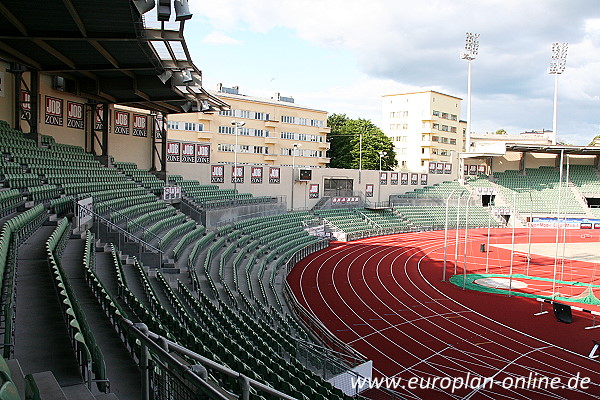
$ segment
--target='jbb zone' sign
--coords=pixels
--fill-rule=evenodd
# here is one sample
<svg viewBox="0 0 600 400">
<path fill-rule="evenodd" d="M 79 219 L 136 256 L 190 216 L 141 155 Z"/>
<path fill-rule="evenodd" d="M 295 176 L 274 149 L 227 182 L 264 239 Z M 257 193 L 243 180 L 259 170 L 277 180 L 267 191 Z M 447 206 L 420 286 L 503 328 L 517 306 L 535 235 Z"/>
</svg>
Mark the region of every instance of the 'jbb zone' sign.
<svg viewBox="0 0 600 400">
<path fill-rule="evenodd" d="M 167 142 L 167 161 L 170 162 L 180 162 L 181 160 L 181 152 L 180 154 L 181 147 L 181 143 L 179 142 Z"/>
<path fill-rule="evenodd" d="M 129 135 L 129 113 L 121 111 L 115 111 L 114 116 L 115 116 L 114 123 L 115 127 L 114 128 L 114 133 L 116 134 Z"/>
<path fill-rule="evenodd" d="M 67 127 L 77 129 L 84 129 L 84 107 L 82 103 L 78 103 L 69 101 L 67 103 Z"/>
<path fill-rule="evenodd" d="M 194 163 L 195 161 L 195 144 L 193 143 L 182 143 L 181 160 L 182 162 L 187 163 Z"/>
<path fill-rule="evenodd" d="M 49 125 L 63 126 L 63 100 L 49 96 L 45 96 L 45 123 Z"/>
<path fill-rule="evenodd" d="M 147 124 L 147 117 L 144 115 L 137 114 L 133 114 L 133 122 L 132 135 L 135 136 L 143 137 L 147 137 L 148 133 Z"/>
<path fill-rule="evenodd" d="M 210 163 L 210 145 L 204 144 L 196 144 L 196 163 L 204 163 L 206 164 Z"/>
</svg>

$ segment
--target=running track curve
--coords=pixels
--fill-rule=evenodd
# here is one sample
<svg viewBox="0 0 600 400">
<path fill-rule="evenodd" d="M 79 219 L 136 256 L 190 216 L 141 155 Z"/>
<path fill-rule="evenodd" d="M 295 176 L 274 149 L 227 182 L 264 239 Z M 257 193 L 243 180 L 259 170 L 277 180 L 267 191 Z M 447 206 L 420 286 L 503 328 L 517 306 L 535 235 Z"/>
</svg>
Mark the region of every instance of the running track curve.
<svg viewBox="0 0 600 400">
<path fill-rule="evenodd" d="M 393 387 L 402 399 L 587 399 L 600 398 L 600 363 L 585 357 L 591 348 L 592 339 L 600 340 L 599 330 L 583 330 L 590 323 L 581 317 L 572 325 L 559 324 L 551 314 L 534 317 L 540 306 L 530 299 L 467 291 L 441 280 L 444 250 L 444 231 L 433 231 L 375 237 L 347 243 L 333 243 L 330 247 L 313 254 L 299 262 L 286 278 L 299 303 L 315 315 L 335 335 L 373 361 L 375 376 L 400 378 Z M 469 230 L 466 265 L 480 265 L 482 256 L 475 251 L 487 230 Z M 489 263 L 498 267 L 508 265 L 507 250 L 495 249 Z M 509 243 L 509 230 L 494 230 L 493 243 Z M 486 386 L 477 388 L 473 377 L 493 378 Z M 473 385 L 455 390 L 447 386 L 448 381 L 460 386 L 461 378 Z M 459 242 L 458 273 L 462 273 L 463 242 Z M 455 248 L 452 239 L 446 250 L 448 259 L 453 259 Z M 547 382 L 554 377 L 559 388 L 548 387 Z M 453 271 L 454 262 L 449 262 L 448 278 Z M 410 377 L 415 387 L 407 387 Z M 584 377 L 592 381 L 582 386 Z"/>
</svg>

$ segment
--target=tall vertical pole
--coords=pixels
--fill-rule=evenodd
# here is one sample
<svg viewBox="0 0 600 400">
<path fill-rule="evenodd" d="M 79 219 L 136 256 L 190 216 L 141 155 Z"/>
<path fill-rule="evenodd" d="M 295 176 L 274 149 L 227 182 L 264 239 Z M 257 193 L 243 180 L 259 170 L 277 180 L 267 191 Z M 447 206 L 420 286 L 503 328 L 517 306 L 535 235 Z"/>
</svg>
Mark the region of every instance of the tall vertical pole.
<svg viewBox="0 0 600 400">
<path fill-rule="evenodd" d="M 554 95 L 553 118 L 553 130 L 551 140 L 552 145 L 556 145 L 557 141 L 557 119 L 558 97 L 558 75 L 562 74 L 566 67 L 566 60 L 568 48 L 568 43 L 562 43 L 554 42 L 552 45 L 552 60 L 548 69 L 548 73 L 554 75 Z"/>
<path fill-rule="evenodd" d="M 472 193 L 470 191 L 467 201 L 465 211 L 465 224 L 464 243 L 463 266 L 463 289 L 467 288 L 466 287 L 467 264 L 467 254 L 468 246 L 467 248 L 468 240 L 468 223 L 469 205 Z"/>
<path fill-rule="evenodd" d="M 559 196 L 557 208 L 557 213 L 556 236 L 556 242 L 555 255 L 553 275 L 552 294 L 552 298 L 554 301 L 556 294 L 556 285 L 557 273 L 558 251 L 559 245 L 560 217 L 560 213 L 562 197 L 562 185 L 563 165 L 564 149 L 561 149 L 560 157 L 559 176 Z"/>
<path fill-rule="evenodd" d="M 469 32 L 466 35 L 465 51 L 460 54 L 461 58 L 468 61 L 468 86 L 467 103 L 468 101 L 467 110 L 467 124 L 465 136 L 465 152 L 470 152 L 471 138 L 471 116 L 472 100 L 471 96 L 472 92 L 471 77 L 471 63 L 476 57 L 478 53 L 479 43 L 479 34 Z"/>
<path fill-rule="evenodd" d="M 467 122 L 465 140 L 465 152 L 470 152 L 471 136 L 471 121 L 472 99 L 472 59 L 468 59 L 468 86 L 467 103 L 468 101 L 467 110 Z"/>
<path fill-rule="evenodd" d="M 509 275 L 509 296 L 512 296 L 512 288 L 513 270 L 514 254 L 515 238 L 516 216 L 516 191 L 513 192 L 513 209 L 511 214 L 512 230 L 512 234 L 511 255 Z"/>
<path fill-rule="evenodd" d="M 233 172 L 234 188 L 233 194 L 234 198 L 234 203 L 237 202 L 237 172 L 238 150 L 238 136 L 239 126 L 237 122 L 236 123 L 234 129 L 235 137 L 234 158 L 234 168 Z"/>
<path fill-rule="evenodd" d="M 488 225 L 487 236 L 486 255 L 486 273 L 489 273 L 489 259 L 490 245 L 490 241 L 491 221 L 491 214 L 488 209 Z"/>
<path fill-rule="evenodd" d="M 531 254 L 531 248 L 532 232 L 533 216 L 532 218 L 533 212 L 533 202 L 532 198 L 531 191 L 529 191 L 530 203 L 530 218 L 529 222 L 528 239 L 528 247 L 527 260 L 527 264 L 526 275 L 529 275 L 530 266 Z"/>
<path fill-rule="evenodd" d="M 444 258 L 443 267 L 442 282 L 446 282 L 447 253 L 448 231 L 449 202 L 451 198 L 456 191 L 456 189 L 454 189 L 449 195 L 447 199 L 446 200 L 445 221 L 444 240 Z"/>
<path fill-rule="evenodd" d="M 362 169 L 362 146 L 363 136 L 362 131 L 359 135 L 359 184 L 361 183 Z"/>
<path fill-rule="evenodd" d="M 553 130 L 551 143 L 552 145 L 556 145 L 557 141 L 557 117 L 558 95 L 558 75 L 560 74 L 554 74 L 554 92 L 553 115 Z"/>
<path fill-rule="evenodd" d="M 459 239 L 460 217 L 460 199 L 462 198 L 463 194 L 462 192 L 459 197 L 457 199 L 457 210 L 456 225 L 455 230 L 456 228 L 455 250 L 454 265 L 454 274 L 456 274 L 456 268 L 458 256 Z"/>
</svg>

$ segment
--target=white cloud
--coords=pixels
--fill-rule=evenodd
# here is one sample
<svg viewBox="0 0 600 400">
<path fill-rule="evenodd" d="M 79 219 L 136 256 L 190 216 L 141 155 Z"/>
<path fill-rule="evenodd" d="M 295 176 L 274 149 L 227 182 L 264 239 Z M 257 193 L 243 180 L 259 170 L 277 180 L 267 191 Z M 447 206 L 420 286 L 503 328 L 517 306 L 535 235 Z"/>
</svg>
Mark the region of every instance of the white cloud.
<svg viewBox="0 0 600 400">
<path fill-rule="evenodd" d="M 243 43 L 242 41 L 238 40 L 227 35 L 221 31 L 213 31 L 205 36 L 202 41 L 203 43 L 213 45 L 238 45 Z"/>
<path fill-rule="evenodd" d="M 537 1 L 515 0 L 465 0 L 461 1 L 433 0 L 416 2 L 412 0 L 301 0 L 290 2 L 275 0 L 225 0 L 217 3 L 193 2 L 194 12 L 202 16 L 213 26 L 225 32 L 243 30 L 265 33 L 282 26 L 315 46 L 351 51 L 363 75 L 362 82 L 335 82 L 331 88 L 316 88 L 303 93 L 333 111 L 340 107 L 359 111 L 379 107 L 381 95 L 391 91 L 377 82 L 390 82 L 400 87 L 438 88 L 442 92 L 466 98 L 466 64 L 458 56 L 464 44 L 465 31 L 480 32 L 480 54 L 473 64 L 474 112 L 480 100 L 479 124 L 474 119 L 474 127 L 483 130 L 493 130 L 506 126 L 534 129 L 551 129 L 553 81 L 546 71 L 550 61 L 552 41 L 570 42 L 567 69 L 560 79 L 561 125 L 570 130 L 568 134 L 574 144 L 587 143 L 598 131 L 590 132 L 591 127 L 597 127 L 600 86 L 600 16 L 599 0 L 551 0 Z M 352 96 L 357 87 L 362 95 Z"/>
</svg>

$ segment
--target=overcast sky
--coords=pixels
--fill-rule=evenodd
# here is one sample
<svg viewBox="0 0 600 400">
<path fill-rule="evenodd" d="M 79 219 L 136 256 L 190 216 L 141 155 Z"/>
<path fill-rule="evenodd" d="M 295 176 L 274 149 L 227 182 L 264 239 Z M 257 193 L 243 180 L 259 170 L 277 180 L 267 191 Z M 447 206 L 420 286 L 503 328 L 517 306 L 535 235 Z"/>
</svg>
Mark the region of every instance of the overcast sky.
<svg viewBox="0 0 600 400">
<path fill-rule="evenodd" d="M 478 133 L 503 129 L 511 133 L 552 128 L 554 78 L 546 73 L 550 62 L 552 42 L 569 42 L 566 71 L 559 78 L 558 139 L 577 145 L 585 145 L 600 132 L 600 0 L 293 0 L 225 0 L 214 2 L 189 0 L 194 16 L 185 26 L 186 37 L 194 62 L 203 71 L 204 87 L 215 89 L 218 82 L 228 86 L 239 86 L 242 94 L 270 97 L 276 92 L 295 98 L 296 103 L 350 116 L 370 119 L 378 125 L 381 120 L 381 95 L 423 90 L 435 90 L 463 98 L 461 118 L 466 119 L 467 62 L 458 57 L 464 46 L 466 31 L 481 34 L 479 54 L 473 65 L 473 130 Z"/>
</svg>

